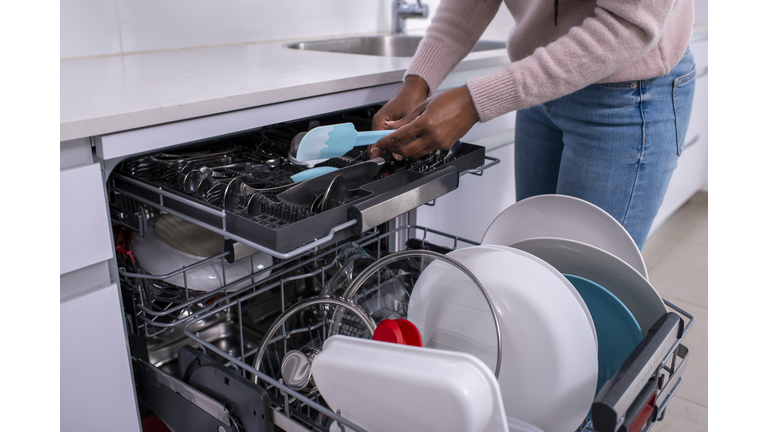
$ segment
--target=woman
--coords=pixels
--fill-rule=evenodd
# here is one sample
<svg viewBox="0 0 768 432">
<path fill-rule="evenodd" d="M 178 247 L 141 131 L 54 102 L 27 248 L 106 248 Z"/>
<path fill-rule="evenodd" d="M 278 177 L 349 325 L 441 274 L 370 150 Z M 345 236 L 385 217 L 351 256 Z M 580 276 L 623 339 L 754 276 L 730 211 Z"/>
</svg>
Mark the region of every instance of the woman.
<svg viewBox="0 0 768 432">
<path fill-rule="evenodd" d="M 503 0 L 517 23 L 506 42 L 511 64 L 500 71 L 468 80 L 466 85 L 433 95 L 434 90 L 476 43 L 499 8 L 502 0 L 442 0 L 423 41 L 406 72 L 402 89 L 375 115 L 373 129 L 398 129 L 371 147 L 372 157 L 391 151 L 398 158 L 405 156 L 417 157 L 437 148 L 448 149 L 477 122 L 483 122 L 512 111 L 517 111 L 515 141 L 515 176 L 517 201 L 533 195 L 557 193 L 579 197 L 598 205 L 623 224 L 641 250 L 680 156 L 691 112 L 694 89 L 695 65 L 688 47 L 693 25 L 693 0 L 554 0 L 510 0 Z"/>
</svg>

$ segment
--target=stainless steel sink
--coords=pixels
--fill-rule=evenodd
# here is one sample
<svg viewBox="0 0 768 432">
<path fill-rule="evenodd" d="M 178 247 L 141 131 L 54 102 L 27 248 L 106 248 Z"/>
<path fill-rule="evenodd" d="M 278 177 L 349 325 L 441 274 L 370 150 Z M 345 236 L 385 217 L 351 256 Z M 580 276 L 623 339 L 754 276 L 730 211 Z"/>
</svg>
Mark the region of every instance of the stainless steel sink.
<svg viewBox="0 0 768 432">
<path fill-rule="evenodd" d="M 288 44 L 287 47 L 293 49 L 331 52 L 388 57 L 412 57 L 415 53 L 422 36 L 387 35 L 379 36 L 355 37 L 300 42 Z M 481 51 L 504 48 L 505 42 L 480 40 L 471 51 Z"/>
</svg>

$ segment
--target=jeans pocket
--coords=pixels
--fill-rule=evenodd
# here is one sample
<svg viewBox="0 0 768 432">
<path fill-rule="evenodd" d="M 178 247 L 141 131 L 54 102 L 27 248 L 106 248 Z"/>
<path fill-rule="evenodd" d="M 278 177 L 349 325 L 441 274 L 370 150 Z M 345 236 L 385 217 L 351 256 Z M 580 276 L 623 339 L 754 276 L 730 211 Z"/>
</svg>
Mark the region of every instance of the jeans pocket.
<svg viewBox="0 0 768 432">
<path fill-rule="evenodd" d="M 673 99 L 677 146 L 677 153 L 679 157 L 682 153 L 685 138 L 690 121 L 692 111 L 695 88 L 696 69 L 695 66 L 693 70 L 677 78 L 673 82 Z"/>
<path fill-rule="evenodd" d="M 638 81 L 622 81 L 624 82 L 602 83 L 598 83 L 598 85 L 605 88 L 626 89 L 636 89 L 638 86 Z"/>
</svg>

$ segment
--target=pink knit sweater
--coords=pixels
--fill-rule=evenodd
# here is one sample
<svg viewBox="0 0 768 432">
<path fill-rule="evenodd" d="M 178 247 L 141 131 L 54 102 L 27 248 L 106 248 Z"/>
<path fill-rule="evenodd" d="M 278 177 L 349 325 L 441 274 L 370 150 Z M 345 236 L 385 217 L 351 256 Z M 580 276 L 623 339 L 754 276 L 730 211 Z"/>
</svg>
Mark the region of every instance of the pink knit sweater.
<svg viewBox="0 0 768 432">
<path fill-rule="evenodd" d="M 691 37 L 694 17 L 693 0 L 560 0 L 557 26 L 555 26 L 553 0 L 503 0 L 517 24 L 508 37 L 507 48 L 511 63 L 502 70 L 468 80 L 467 85 L 480 119 L 482 123 L 505 113 L 555 99 L 597 82 L 615 82 L 653 78 L 668 73 L 682 57 Z M 498 10 L 502 0 L 441 0 L 432 22 L 406 73 L 424 78 L 432 93 L 451 71 L 470 51 Z"/>
</svg>

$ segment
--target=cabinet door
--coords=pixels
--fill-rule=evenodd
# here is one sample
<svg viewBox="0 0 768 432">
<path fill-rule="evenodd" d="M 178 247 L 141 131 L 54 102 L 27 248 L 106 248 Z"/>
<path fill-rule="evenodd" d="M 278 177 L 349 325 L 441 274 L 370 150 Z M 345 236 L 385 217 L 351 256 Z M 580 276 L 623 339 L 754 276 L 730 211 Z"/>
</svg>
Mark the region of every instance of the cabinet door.
<svg viewBox="0 0 768 432">
<path fill-rule="evenodd" d="M 117 284 L 112 285 L 60 304 L 60 425 L 63 432 L 101 432 L 105 431 L 122 432 L 136 432 L 140 431 L 137 400 L 134 389 L 122 309 Z"/>
<path fill-rule="evenodd" d="M 111 231 L 109 223 L 105 194 L 105 188 L 99 163 L 73 168 L 60 171 L 60 275 L 109 259 L 113 256 L 112 249 Z"/>
</svg>

